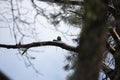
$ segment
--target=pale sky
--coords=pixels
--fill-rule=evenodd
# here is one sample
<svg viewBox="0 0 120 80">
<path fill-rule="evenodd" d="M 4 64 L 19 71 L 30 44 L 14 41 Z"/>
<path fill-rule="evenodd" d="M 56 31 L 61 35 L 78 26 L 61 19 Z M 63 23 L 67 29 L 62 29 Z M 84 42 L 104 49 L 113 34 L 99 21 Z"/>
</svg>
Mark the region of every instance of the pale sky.
<svg viewBox="0 0 120 80">
<path fill-rule="evenodd" d="M 4 71 L 4 72 L 14 80 L 49 80 L 65 80 L 65 79 L 67 75 L 69 73 L 63 70 L 63 66 L 64 66 L 66 62 L 65 61 L 65 55 L 70 54 L 67 51 L 57 47 L 46 46 L 46 47 L 33 48 L 32 50 L 34 50 L 37 52 L 28 52 L 32 57 L 36 57 L 36 59 L 32 60 L 31 60 L 34 65 L 36 68 L 42 75 L 40 75 L 36 74 L 32 67 L 26 67 L 25 63 L 24 62 L 23 57 L 19 54 L 17 50 L 10 49 L 6 49 L 0 48 L 0 70 Z M 0 30 L 0 34 L 1 40 L 0 38 L 0 43 L 11 44 L 15 43 L 14 42 L 10 35 L 9 30 L 2 28 Z M 62 34 L 58 32 L 53 31 L 48 29 L 46 35 L 46 32 L 42 32 L 39 37 L 40 37 L 42 41 L 47 40 L 52 40 L 58 36 L 58 35 L 62 36 Z M 73 45 L 73 44 L 70 37 L 69 36 L 67 37 L 66 35 L 67 41 L 63 36 L 62 40 L 67 43 Z M 29 42 L 32 40 L 28 41 L 28 40 L 25 42 Z"/>
<path fill-rule="evenodd" d="M 6 74 L 13 80 L 65 80 L 69 72 L 66 71 L 65 72 L 63 68 L 67 62 L 65 60 L 65 56 L 70 53 L 69 52 L 60 48 L 56 47 L 46 46 L 47 47 L 43 47 L 33 48 L 28 51 L 28 55 L 29 55 L 36 58 L 34 59 L 30 59 L 30 60 L 34 66 L 36 70 L 38 70 L 40 74 L 37 74 L 33 68 L 32 66 L 27 67 L 26 64 L 28 65 L 30 63 L 28 62 L 27 61 L 25 55 L 23 56 L 20 55 L 17 50 L 10 49 L 0 48 L 0 70 L 4 72 Z M 38 17 L 39 23 L 36 23 L 35 26 L 37 27 L 35 27 L 38 34 L 36 35 L 33 34 L 32 38 L 26 38 L 24 39 L 24 43 L 27 43 L 37 41 L 53 41 L 51 40 L 56 39 L 57 36 L 61 36 L 62 37 L 62 41 L 68 44 L 75 46 L 76 45 L 72 42 L 72 38 L 74 38 L 67 35 L 70 34 L 75 34 L 75 35 L 79 33 L 79 29 L 74 28 L 64 24 L 65 23 L 60 23 L 62 24 L 58 26 L 59 31 L 56 31 L 56 28 L 48 23 L 46 19 L 42 17 Z M 0 43 L 9 44 L 15 44 L 15 41 L 12 33 L 12 36 L 10 33 L 10 29 L 8 28 L 0 28 Z M 29 35 L 31 35 L 31 31 L 27 30 L 27 28 L 26 26 L 26 30 L 22 32 Z M 28 2 L 24 2 L 24 7 L 30 7 L 31 4 Z M 1 24 L 0 27 L 7 26 L 9 25 L 2 23 L 0 23 Z M 28 16 L 29 18 L 29 15 L 31 19 L 32 19 L 30 14 L 34 14 L 34 12 L 31 12 Z M 32 29 L 34 27 L 32 27 L 33 25 L 32 24 L 30 28 Z M 66 33 L 67 31 L 67 34 L 64 33 Z M 26 1 L 28 0 L 24 0 Z M 62 31 L 63 33 L 61 33 Z M 17 35 L 19 35 L 18 33 Z M 25 6 L 26 5 L 28 6 Z"/>
</svg>

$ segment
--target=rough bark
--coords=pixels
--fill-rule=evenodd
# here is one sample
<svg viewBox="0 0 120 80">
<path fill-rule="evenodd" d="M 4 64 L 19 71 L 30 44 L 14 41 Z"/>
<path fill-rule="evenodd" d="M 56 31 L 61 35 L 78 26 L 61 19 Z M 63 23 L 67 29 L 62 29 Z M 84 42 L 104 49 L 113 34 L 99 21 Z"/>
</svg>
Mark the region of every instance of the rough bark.
<svg viewBox="0 0 120 80">
<path fill-rule="evenodd" d="M 104 1 L 100 0 L 93 0 L 95 1 L 88 0 L 83 1 L 85 2 L 84 7 L 85 5 L 85 11 L 84 22 L 82 31 L 79 44 L 78 49 L 79 54 L 78 55 L 78 60 L 76 61 L 76 65 L 74 74 L 73 75 L 73 79 L 71 80 L 98 80 L 99 71 L 101 67 L 102 63 L 102 59 L 105 47 L 105 37 L 107 36 L 105 36 L 107 28 L 105 25 L 106 19 L 106 14 L 107 14 L 106 10 L 106 6 Z"/>
</svg>

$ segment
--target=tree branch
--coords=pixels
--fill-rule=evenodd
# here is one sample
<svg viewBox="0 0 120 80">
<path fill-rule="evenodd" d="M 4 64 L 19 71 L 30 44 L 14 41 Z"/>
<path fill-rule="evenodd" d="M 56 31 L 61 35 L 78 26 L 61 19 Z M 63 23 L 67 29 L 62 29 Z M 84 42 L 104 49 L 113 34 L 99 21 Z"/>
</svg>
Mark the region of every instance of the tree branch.
<svg viewBox="0 0 120 80">
<path fill-rule="evenodd" d="M 106 47 L 111 53 L 112 54 L 114 55 L 116 51 L 116 49 L 108 43 L 106 41 Z"/>
<path fill-rule="evenodd" d="M 20 44 L 12 45 L 4 44 L 0 44 L 1 49 L 2 48 L 6 48 L 11 49 L 12 48 L 13 49 L 26 48 L 28 48 L 26 49 L 34 47 L 47 46 L 54 46 L 61 47 L 63 49 L 69 50 L 70 51 L 77 52 L 77 51 L 76 47 L 74 47 L 59 41 L 47 41 L 43 42 L 35 42 L 27 44 Z"/>
<path fill-rule="evenodd" d="M 114 73 L 113 75 L 114 71 L 113 69 L 112 69 L 104 63 L 102 65 L 102 70 L 105 74 L 111 78 L 112 76 L 113 78 Z"/>
<path fill-rule="evenodd" d="M 115 27 L 113 28 L 109 28 L 110 33 L 114 39 L 117 44 L 120 45 L 120 38 L 117 32 Z"/>
<path fill-rule="evenodd" d="M 35 42 L 27 44 L 20 44 L 12 45 L 4 44 L 0 44 L 0 47 L 3 48 L 14 49 L 25 48 L 26 49 L 34 47 L 48 46 L 54 46 L 61 47 L 63 49 L 70 50 L 68 51 L 78 52 L 77 48 L 64 43 L 59 41 L 47 41 L 45 42 Z M 103 63 L 102 68 L 102 69 L 108 76 L 112 74 L 110 72 L 113 70 L 107 66 Z"/>
<path fill-rule="evenodd" d="M 83 7 L 83 2 L 81 1 L 76 1 L 72 0 L 67 2 L 67 0 L 66 1 L 64 0 L 39 0 L 37 1 L 49 2 L 53 3 L 66 4 L 73 5 L 77 5 L 81 6 L 82 5 Z"/>
<path fill-rule="evenodd" d="M 110 6 L 108 6 L 108 10 L 111 14 L 112 12 L 112 14 L 115 18 L 116 13 L 115 15 L 115 11 L 114 7 Z"/>
</svg>

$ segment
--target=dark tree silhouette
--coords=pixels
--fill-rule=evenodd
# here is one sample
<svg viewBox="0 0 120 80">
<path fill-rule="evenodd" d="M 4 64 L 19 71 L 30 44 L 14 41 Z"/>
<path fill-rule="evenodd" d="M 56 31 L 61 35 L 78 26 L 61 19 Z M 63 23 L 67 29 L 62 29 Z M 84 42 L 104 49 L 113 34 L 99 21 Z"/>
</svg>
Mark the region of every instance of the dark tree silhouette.
<svg viewBox="0 0 120 80">
<path fill-rule="evenodd" d="M 2 72 L 0 72 L 0 80 L 9 80 L 11 79 Z"/>
</svg>

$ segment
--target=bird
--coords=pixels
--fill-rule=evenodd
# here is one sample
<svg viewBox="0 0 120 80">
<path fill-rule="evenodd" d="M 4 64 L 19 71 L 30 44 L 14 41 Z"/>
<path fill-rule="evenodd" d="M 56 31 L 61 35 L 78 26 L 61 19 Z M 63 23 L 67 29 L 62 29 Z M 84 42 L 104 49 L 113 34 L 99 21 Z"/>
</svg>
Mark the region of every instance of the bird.
<svg viewBox="0 0 120 80">
<path fill-rule="evenodd" d="M 56 40 L 55 38 L 53 41 L 61 41 L 61 37 L 59 35 Z"/>
<path fill-rule="evenodd" d="M 59 35 L 57 38 L 57 41 L 61 41 L 61 37 Z"/>
</svg>

